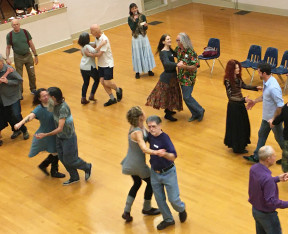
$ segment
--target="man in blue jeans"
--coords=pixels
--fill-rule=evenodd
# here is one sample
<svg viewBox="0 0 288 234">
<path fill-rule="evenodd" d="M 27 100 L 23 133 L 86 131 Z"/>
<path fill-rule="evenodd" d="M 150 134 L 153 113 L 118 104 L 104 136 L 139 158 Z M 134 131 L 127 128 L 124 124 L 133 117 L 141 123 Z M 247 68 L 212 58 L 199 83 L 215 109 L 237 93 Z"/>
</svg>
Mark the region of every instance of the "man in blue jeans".
<svg viewBox="0 0 288 234">
<path fill-rule="evenodd" d="M 280 175 L 272 178 L 270 169 L 268 168 L 275 163 L 276 157 L 275 152 L 271 146 L 264 146 L 259 149 L 259 158 L 260 162 L 252 166 L 250 170 L 249 177 L 249 201 L 252 205 L 252 213 L 255 220 L 256 226 L 256 234 L 266 234 L 270 233 L 277 234 L 282 234 L 280 223 L 276 209 L 279 208 L 288 208 L 288 201 L 279 200 L 279 197 L 277 183 L 281 181 L 282 182 L 288 181 L 288 174 L 286 173 Z"/>
<path fill-rule="evenodd" d="M 249 100 L 246 108 L 249 110 L 258 102 L 263 102 L 263 109 L 262 120 L 260 128 L 258 132 L 258 140 L 256 149 L 253 155 L 249 156 L 243 156 L 243 158 L 249 161 L 254 162 L 259 162 L 258 154 L 258 150 L 263 146 L 264 146 L 271 130 L 270 126 L 268 121 L 274 117 L 278 116 L 281 112 L 282 107 L 284 106 L 284 102 L 282 96 L 282 91 L 277 81 L 271 74 L 271 65 L 262 63 L 258 65 L 258 72 L 261 80 L 263 80 L 263 94 L 259 97 L 254 100 Z M 282 123 L 278 124 L 272 129 L 275 138 L 282 150 L 284 146 L 283 130 Z M 277 160 L 277 164 L 281 164 L 281 160 Z"/>
<path fill-rule="evenodd" d="M 148 141 L 150 144 L 150 149 L 155 150 L 161 151 L 160 156 L 156 155 L 150 155 L 151 173 L 151 183 L 156 201 L 158 205 L 160 211 L 163 217 L 163 221 L 158 224 L 157 227 L 158 230 L 162 230 L 171 225 L 175 224 L 173 217 L 169 208 L 166 202 L 166 198 L 164 188 L 165 188 L 169 200 L 172 206 L 179 214 L 180 222 L 185 222 L 187 215 L 185 208 L 185 204 L 181 200 L 179 196 L 180 195 L 179 190 L 177 178 L 176 168 L 174 162 L 177 156 L 175 148 L 168 135 L 161 130 L 161 118 L 158 116 L 151 116 L 147 118 L 146 122 L 150 131 L 148 135 Z"/>
</svg>

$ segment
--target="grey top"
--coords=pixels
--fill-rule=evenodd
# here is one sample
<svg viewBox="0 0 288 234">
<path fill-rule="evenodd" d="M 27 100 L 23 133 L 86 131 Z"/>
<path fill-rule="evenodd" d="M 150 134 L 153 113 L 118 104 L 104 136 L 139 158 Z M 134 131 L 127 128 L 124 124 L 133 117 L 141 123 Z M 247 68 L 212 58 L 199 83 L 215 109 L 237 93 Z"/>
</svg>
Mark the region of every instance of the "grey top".
<svg viewBox="0 0 288 234">
<path fill-rule="evenodd" d="M 169 83 L 171 78 L 177 78 L 177 74 L 176 69 L 177 65 L 174 60 L 174 54 L 170 51 L 169 51 L 164 50 L 160 51 L 160 59 L 162 63 L 164 68 L 164 72 L 160 75 L 160 81 L 165 83 Z"/>
<path fill-rule="evenodd" d="M 7 84 L 5 83 L 0 83 L 0 104 L 3 104 L 3 106 L 9 106 L 20 100 L 21 96 L 21 93 L 20 88 L 23 81 L 22 77 L 14 70 L 12 73 L 8 74 L 7 78 L 8 82 Z M 4 64 L 2 69 L 0 72 L 0 77 L 2 77 L 6 72 L 8 67 L 12 67 L 11 66 Z"/>
<path fill-rule="evenodd" d="M 138 127 L 135 128 L 131 128 L 129 131 L 128 136 L 128 141 L 129 145 L 127 154 L 126 156 L 121 163 L 122 165 L 122 173 L 128 175 L 136 175 L 143 179 L 146 178 L 150 177 L 150 169 L 147 165 L 146 162 L 145 153 L 143 153 L 137 142 L 133 141 L 131 138 L 131 134 L 136 131 L 142 131 L 145 143 L 147 140 L 147 135 L 148 137 L 147 131 L 142 129 Z"/>
<path fill-rule="evenodd" d="M 65 118 L 65 123 L 63 129 L 63 131 L 57 134 L 57 137 L 62 138 L 66 138 L 64 139 L 70 138 L 74 135 L 75 131 L 74 127 L 73 118 L 69 107 L 65 101 L 64 101 L 60 104 L 55 106 L 54 109 L 53 113 L 54 121 L 57 128 L 59 124 L 59 119 L 61 119 Z"/>
</svg>

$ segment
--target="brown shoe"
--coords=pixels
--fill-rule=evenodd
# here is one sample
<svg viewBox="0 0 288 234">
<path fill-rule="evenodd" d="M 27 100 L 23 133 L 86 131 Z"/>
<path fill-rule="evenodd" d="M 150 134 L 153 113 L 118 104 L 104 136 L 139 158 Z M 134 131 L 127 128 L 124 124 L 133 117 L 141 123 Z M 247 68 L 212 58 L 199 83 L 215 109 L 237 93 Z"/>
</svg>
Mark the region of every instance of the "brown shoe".
<svg viewBox="0 0 288 234">
<path fill-rule="evenodd" d="M 81 100 L 81 104 L 85 104 L 83 105 L 90 103 L 90 101 L 86 100 L 87 99 L 83 97 Z"/>
<path fill-rule="evenodd" d="M 93 97 L 95 96 L 90 95 L 89 98 L 90 101 L 92 101 L 96 102 L 98 100 Z"/>
</svg>

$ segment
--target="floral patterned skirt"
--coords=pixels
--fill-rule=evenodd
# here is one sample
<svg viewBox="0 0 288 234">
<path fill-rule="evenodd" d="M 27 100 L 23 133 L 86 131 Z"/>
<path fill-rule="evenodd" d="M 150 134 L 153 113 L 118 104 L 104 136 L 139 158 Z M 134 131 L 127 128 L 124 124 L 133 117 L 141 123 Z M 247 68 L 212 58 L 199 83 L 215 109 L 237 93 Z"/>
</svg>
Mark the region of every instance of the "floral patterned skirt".
<svg viewBox="0 0 288 234">
<path fill-rule="evenodd" d="M 163 109 L 176 110 L 180 111 L 183 110 L 182 97 L 182 96 L 179 84 L 177 80 L 178 79 L 172 78 L 169 84 L 162 82 L 159 80 L 155 87 L 150 94 L 147 99 L 146 106 L 151 106 L 156 109 Z"/>
</svg>

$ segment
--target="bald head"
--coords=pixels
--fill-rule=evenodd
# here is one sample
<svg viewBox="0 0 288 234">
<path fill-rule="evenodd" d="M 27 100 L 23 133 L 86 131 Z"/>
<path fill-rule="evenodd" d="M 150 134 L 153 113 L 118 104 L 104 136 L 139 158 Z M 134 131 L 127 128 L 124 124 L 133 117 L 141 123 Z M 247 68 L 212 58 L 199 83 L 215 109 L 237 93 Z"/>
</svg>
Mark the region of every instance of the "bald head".
<svg viewBox="0 0 288 234">
<path fill-rule="evenodd" d="M 18 19 L 14 19 L 11 21 L 11 25 L 14 31 L 15 32 L 19 32 L 20 30 L 20 21 Z"/>
<path fill-rule="evenodd" d="M 99 38 L 100 37 L 102 33 L 99 25 L 98 24 L 94 24 L 90 26 L 90 28 L 91 34 L 97 38 Z"/>
</svg>

